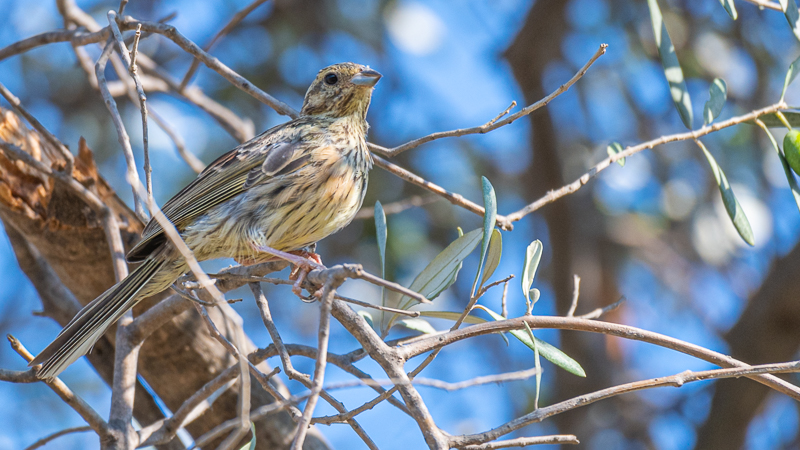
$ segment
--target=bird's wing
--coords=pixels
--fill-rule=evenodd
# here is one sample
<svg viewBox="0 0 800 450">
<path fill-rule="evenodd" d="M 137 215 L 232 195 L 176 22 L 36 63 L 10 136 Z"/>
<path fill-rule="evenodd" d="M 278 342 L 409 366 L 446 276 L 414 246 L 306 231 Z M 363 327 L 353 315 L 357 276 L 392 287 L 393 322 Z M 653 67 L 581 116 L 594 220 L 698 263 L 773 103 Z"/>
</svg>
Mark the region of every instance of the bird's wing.
<svg viewBox="0 0 800 450">
<path fill-rule="evenodd" d="M 303 147 L 292 121 L 269 130 L 220 157 L 206 168 L 197 178 L 164 204 L 161 212 L 180 230 L 213 207 L 245 191 L 267 178 L 277 176 L 300 168 L 308 162 L 308 157 L 299 149 Z M 143 260 L 166 241 L 162 228 L 155 219 L 151 219 L 143 231 L 141 241 L 128 253 L 127 258 L 130 263 Z"/>
</svg>

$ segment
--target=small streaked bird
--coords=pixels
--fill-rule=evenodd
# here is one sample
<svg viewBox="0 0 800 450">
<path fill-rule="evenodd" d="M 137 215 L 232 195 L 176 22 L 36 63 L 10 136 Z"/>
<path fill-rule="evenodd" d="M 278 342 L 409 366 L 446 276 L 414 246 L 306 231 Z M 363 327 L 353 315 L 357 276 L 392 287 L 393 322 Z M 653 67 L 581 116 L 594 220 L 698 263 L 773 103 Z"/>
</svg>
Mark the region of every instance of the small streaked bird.
<svg viewBox="0 0 800 450">
<path fill-rule="evenodd" d="M 229 257 L 250 263 L 272 259 L 272 255 L 259 253 L 256 248 L 265 246 L 285 252 L 299 251 L 348 225 L 362 204 L 372 160 L 365 141 L 368 128 L 366 117 L 373 89 L 382 75 L 366 66 L 350 63 L 331 65 L 320 71 L 306 93 L 303 106 L 298 118 L 268 130 L 220 157 L 206 168 L 199 176 L 164 205 L 162 209 L 198 260 Z M 146 226 L 141 240 L 127 255 L 128 262 L 141 264 L 126 277 L 83 308 L 60 333 L 29 365 L 43 365 L 36 375 L 40 378 L 53 378 L 88 351 L 110 326 L 142 299 L 166 289 L 188 270 L 187 264 L 170 242 L 154 218 Z"/>
</svg>

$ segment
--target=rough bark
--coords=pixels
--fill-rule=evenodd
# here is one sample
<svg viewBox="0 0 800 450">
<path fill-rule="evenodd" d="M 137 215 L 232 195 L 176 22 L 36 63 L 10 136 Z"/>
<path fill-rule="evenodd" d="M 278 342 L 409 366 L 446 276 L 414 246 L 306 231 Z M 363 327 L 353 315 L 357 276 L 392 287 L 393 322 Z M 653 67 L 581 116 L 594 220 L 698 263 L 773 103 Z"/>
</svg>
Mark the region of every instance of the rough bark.
<svg viewBox="0 0 800 450">
<path fill-rule="evenodd" d="M 0 152 L 0 217 L 9 233 L 20 264 L 42 297 L 46 312 L 63 326 L 80 305 L 87 303 L 115 283 L 110 254 L 103 228 L 96 214 L 77 196 L 58 183 Z M 224 348 L 208 334 L 198 314 L 192 309 L 188 309 L 147 338 L 140 353 L 139 372 L 170 410 L 176 410 L 188 397 L 235 361 Z M 97 172 L 90 149 L 82 141 L 72 176 L 102 199 L 117 216 L 126 248 L 135 243 L 143 226 Z M 33 132 L 26 129 L 12 113 L 0 109 L 0 139 L 23 148 L 37 159 L 55 168 L 64 167 L 56 152 Z M 289 448 L 285 438 L 294 431 L 294 423 L 287 412 L 279 412 L 256 422 L 258 449 Z M 197 437 L 223 422 L 236 416 L 237 391 L 229 388 L 208 411 L 187 426 L 189 433 Z M 114 331 L 113 327 L 96 346 L 89 359 L 103 380 L 110 385 L 112 376 Z M 155 404 L 142 388 L 136 395 L 135 416 L 144 425 L 162 416 Z M 255 383 L 251 400 L 254 408 L 275 400 Z M 329 447 L 317 431 L 312 430 L 304 445 L 305 449 L 325 449 Z M 141 303 L 134 311 L 137 315 L 160 299 L 156 296 Z M 211 309 L 210 314 L 218 323 L 222 322 L 217 310 Z M 183 448 L 176 438 L 168 448 Z M 256 346 L 248 340 L 248 353 Z M 46 273 L 48 280 L 40 279 Z"/>
</svg>

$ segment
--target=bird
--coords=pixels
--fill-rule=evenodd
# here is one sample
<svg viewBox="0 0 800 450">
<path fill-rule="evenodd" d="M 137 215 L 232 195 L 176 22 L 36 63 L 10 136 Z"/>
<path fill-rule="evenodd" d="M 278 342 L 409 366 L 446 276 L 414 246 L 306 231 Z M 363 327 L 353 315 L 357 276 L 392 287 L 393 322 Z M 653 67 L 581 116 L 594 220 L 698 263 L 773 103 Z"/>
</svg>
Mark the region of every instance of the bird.
<svg viewBox="0 0 800 450">
<path fill-rule="evenodd" d="M 163 205 L 162 212 L 178 230 L 182 238 L 198 260 L 229 257 L 246 264 L 274 259 L 274 255 L 258 250 L 265 247 L 319 258 L 303 250 L 348 225 L 363 203 L 372 162 L 366 139 L 369 126 L 366 117 L 374 87 L 382 75 L 368 66 L 347 62 L 329 66 L 319 71 L 307 91 L 298 117 L 268 130 L 219 157 L 199 174 L 197 178 Z M 30 366 L 41 365 L 37 372 L 39 379 L 51 379 L 87 352 L 112 324 L 141 300 L 169 288 L 177 279 L 189 270 L 186 262 L 155 219 L 151 219 L 142 232 L 142 239 L 125 255 L 128 263 L 140 263 L 131 273 L 80 310 L 53 341 L 30 362 Z"/>
</svg>

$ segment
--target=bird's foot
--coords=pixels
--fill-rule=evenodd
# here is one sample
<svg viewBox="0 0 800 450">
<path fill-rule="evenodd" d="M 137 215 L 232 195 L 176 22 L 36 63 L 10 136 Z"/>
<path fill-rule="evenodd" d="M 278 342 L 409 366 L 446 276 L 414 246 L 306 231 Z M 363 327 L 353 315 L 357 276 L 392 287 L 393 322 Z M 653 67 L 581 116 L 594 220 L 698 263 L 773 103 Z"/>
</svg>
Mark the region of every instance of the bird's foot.
<svg viewBox="0 0 800 450">
<path fill-rule="evenodd" d="M 258 262 L 263 262 L 273 260 L 286 260 L 293 264 L 294 267 L 288 279 L 295 281 L 293 285 L 292 290 L 298 297 L 303 298 L 302 293 L 302 286 L 308 273 L 313 270 L 322 269 L 326 269 L 322 263 L 321 258 L 318 254 L 304 250 L 299 250 L 288 252 L 281 251 L 265 246 L 252 245 L 255 250 L 264 256 L 252 258 Z"/>
</svg>

